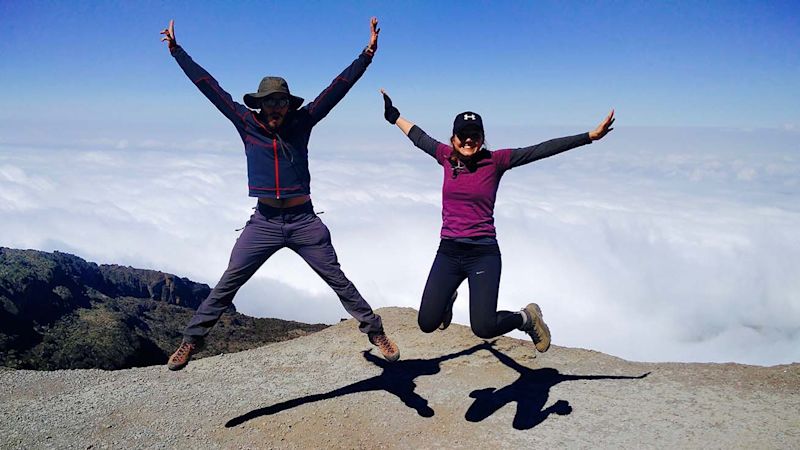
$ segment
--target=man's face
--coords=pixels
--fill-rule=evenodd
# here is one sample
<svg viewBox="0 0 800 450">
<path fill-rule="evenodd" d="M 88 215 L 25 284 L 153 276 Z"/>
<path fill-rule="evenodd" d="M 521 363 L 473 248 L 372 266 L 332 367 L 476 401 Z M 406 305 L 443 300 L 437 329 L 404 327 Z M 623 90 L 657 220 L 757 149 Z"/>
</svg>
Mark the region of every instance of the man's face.
<svg viewBox="0 0 800 450">
<path fill-rule="evenodd" d="M 267 125 L 271 130 L 277 130 L 283 122 L 286 115 L 288 113 L 290 100 L 288 95 L 284 94 L 272 94 L 262 99 L 262 107 L 261 109 L 263 117 L 266 119 Z"/>
</svg>

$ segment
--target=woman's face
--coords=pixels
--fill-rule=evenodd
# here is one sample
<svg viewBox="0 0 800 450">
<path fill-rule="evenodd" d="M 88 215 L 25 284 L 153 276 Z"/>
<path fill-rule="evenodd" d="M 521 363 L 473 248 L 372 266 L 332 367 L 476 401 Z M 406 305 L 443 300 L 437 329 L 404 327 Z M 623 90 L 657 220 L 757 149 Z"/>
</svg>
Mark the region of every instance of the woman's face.
<svg viewBox="0 0 800 450">
<path fill-rule="evenodd" d="M 454 149 L 464 156 L 472 156 L 482 147 L 484 138 L 480 130 L 476 129 L 468 129 L 459 132 L 451 138 L 451 142 L 453 145 Z"/>
</svg>

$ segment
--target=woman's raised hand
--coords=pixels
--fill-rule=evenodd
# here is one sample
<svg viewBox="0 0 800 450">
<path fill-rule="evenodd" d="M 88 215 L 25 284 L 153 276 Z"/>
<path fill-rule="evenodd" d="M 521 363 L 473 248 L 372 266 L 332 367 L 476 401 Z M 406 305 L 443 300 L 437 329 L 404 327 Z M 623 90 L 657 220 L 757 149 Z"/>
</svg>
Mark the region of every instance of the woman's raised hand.
<svg viewBox="0 0 800 450">
<path fill-rule="evenodd" d="M 384 114 L 385 119 L 391 124 L 395 124 L 400 116 L 399 110 L 393 106 L 390 98 L 384 89 L 379 89 L 383 96 L 385 109 Z"/>
<path fill-rule="evenodd" d="M 611 126 L 614 122 L 614 110 L 613 108 L 603 121 L 599 124 L 595 130 L 589 132 L 589 136 L 592 141 L 601 139 L 609 132 L 613 130 Z"/>
</svg>

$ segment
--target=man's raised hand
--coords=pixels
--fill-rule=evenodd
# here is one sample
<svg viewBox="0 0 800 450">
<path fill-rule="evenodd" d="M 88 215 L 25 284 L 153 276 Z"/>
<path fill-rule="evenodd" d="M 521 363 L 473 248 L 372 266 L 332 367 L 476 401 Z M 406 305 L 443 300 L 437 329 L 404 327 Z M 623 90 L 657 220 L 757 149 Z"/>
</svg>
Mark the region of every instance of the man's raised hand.
<svg viewBox="0 0 800 450">
<path fill-rule="evenodd" d="M 160 41 L 168 41 L 168 48 L 171 50 L 177 46 L 174 30 L 174 20 L 170 20 L 168 27 L 161 31 L 160 34 L 164 35 Z"/>
<path fill-rule="evenodd" d="M 369 43 L 367 47 L 367 51 L 373 56 L 377 50 L 378 44 L 378 37 L 380 32 L 380 28 L 377 28 L 378 20 L 375 16 L 370 19 L 370 28 L 371 34 Z"/>
</svg>

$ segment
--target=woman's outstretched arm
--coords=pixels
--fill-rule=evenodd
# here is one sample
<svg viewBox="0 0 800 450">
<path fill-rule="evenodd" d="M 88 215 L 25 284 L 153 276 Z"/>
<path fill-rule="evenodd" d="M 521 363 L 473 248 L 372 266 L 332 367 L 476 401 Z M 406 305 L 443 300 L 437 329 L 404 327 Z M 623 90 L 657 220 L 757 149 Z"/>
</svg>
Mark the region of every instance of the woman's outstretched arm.
<svg viewBox="0 0 800 450">
<path fill-rule="evenodd" d="M 613 108 L 603 121 L 593 130 L 587 133 L 583 133 L 578 135 L 552 139 L 533 146 L 515 149 L 511 150 L 508 161 L 508 169 L 533 162 L 540 159 L 546 158 L 577 147 L 591 143 L 593 141 L 601 139 L 609 132 L 613 130 L 612 126 L 614 122 L 614 112 Z"/>
</svg>

